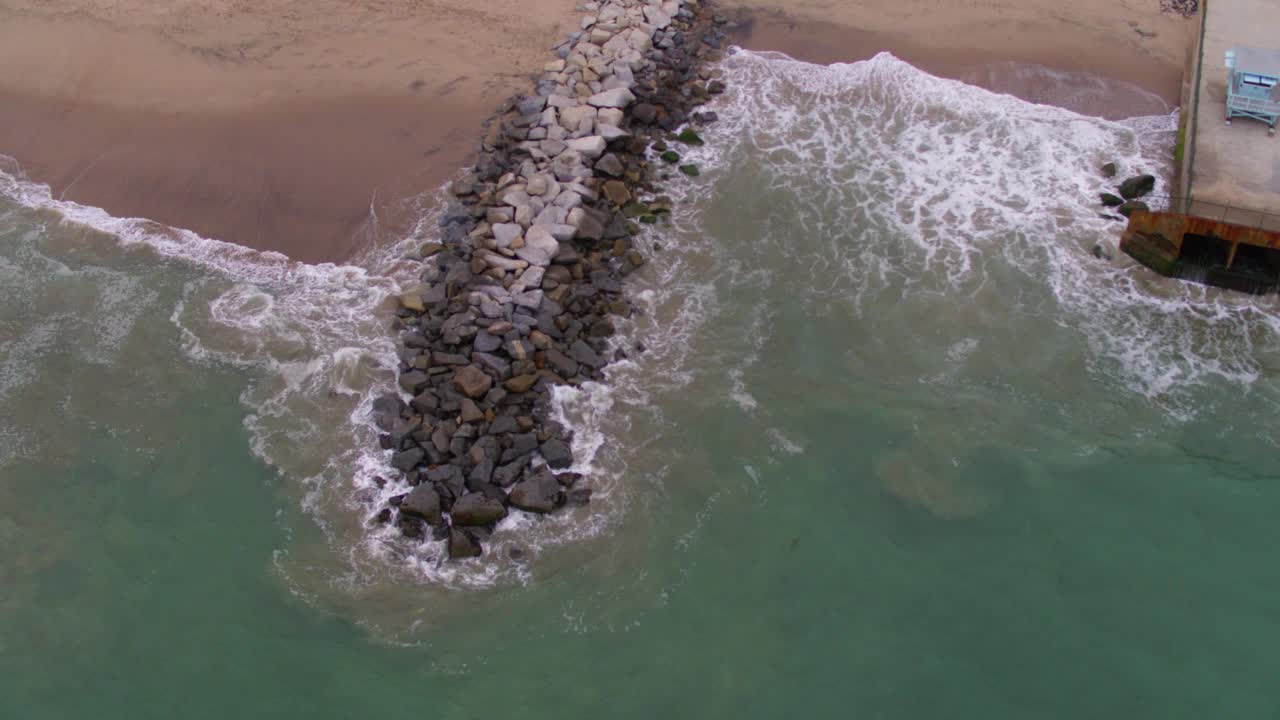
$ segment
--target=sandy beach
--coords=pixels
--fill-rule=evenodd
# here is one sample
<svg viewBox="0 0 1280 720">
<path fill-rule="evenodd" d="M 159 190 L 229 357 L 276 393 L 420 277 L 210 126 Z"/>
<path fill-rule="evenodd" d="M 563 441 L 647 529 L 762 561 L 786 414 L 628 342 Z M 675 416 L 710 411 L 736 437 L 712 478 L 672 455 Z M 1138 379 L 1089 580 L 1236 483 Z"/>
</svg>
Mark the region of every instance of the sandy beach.
<svg viewBox="0 0 1280 720">
<path fill-rule="evenodd" d="M 1158 112 L 1178 105 L 1183 74 L 1191 47 L 1196 21 L 1161 9 L 1160 0 L 1086 0 L 1064 4 L 1055 0 L 967 0 L 958 3 L 935 0 L 858 0 L 836 3 L 820 0 L 746 0 L 739 5 L 735 42 L 750 49 L 779 51 L 801 60 L 824 64 L 863 60 L 885 50 L 935 75 L 952 78 L 1037 102 L 1066 106 L 1084 113 L 1116 118 Z M 1108 81 L 1104 99 L 1088 91 L 1100 78 Z"/>
<path fill-rule="evenodd" d="M 156 3 L 145 0 L 0 0 L 0 153 L 16 157 L 31 178 L 50 184 L 57 196 L 105 208 L 115 215 L 146 217 L 220 239 L 283 252 L 307 262 L 346 259 L 374 210 L 395 206 L 395 200 L 434 190 L 457 171 L 479 137 L 479 123 L 549 59 L 548 48 L 578 23 L 574 0 L 491 0 L 482 4 L 461 1 L 225 0 Z"/>
<path fill-rule="evenodd" d="M 405 198 L 435 189 L 457 171 L 477 141 L 480 122 L 550 58 L 548 48 L 578 24 L 574 0 L 384 1 L 293 0 L 149 2 L 145 0 L 0 0 L 0 153 L 16 157 L 31 178 L 50 184 L 55 194 L 124 216 L 139 216 L 308 261 L 339 261 L 349 256 L 373 217 Z M 1194 22 L 1160 10 L 1158 0 L 1084 0 L 1069 5 L 1045 0 L 945 2 L 941 0 L 870 0 L 836 5 L 818 0 L 752 0 L 722 6 L 742 21 L 734 39 L 750 49 L 775 50 L 815 63 L 850 62 L 887 50 L 931 72 L 1044 102 L 1074 105 L 1060 97 L 1040 97 L 1041 82 L 1021 69 L 1027 63 L 1130 83 L 1134 90 L 1074 103 L 1075 109 L 1113 116 L 1140 114 L 1176 104 Z"/>
</svg>

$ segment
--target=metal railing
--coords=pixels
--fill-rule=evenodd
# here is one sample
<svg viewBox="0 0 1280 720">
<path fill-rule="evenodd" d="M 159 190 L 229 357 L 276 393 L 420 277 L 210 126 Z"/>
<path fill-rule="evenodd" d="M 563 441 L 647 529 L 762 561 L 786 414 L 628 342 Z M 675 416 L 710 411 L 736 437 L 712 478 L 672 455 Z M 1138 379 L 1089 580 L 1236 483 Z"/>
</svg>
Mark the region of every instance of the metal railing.
<svg viewBox="0 0 1280 720">
<path fill-rule="evenodd" d="M 1260 229 L 1272 232 L 1280 232 L 1280 213 L 1273 213 L 1186 197 L 1150 195 L 1139 199 L 1147 204 L 1153 211 L 1174 213 L 1194 216 L 1250 228 Z"/>
</svg>

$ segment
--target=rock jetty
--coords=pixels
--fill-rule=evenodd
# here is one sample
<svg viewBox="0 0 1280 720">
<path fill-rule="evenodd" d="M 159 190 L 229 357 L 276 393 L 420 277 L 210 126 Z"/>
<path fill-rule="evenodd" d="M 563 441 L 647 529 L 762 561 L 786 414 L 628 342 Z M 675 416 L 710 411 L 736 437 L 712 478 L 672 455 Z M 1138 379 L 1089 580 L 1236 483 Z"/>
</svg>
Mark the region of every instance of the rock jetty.
<svg viewBox="0 0 1280 720">
<path fill-rule="evenodd" d="M 704 1 L 609 0 L 582 4 L 581 28 L 559 44 L 529 94 L 509 100 L 487 124 L 474 168 L 450 186 L 450 202 L 440 218 L 438 239 L 421 246 L 421 283 L 402 292 L 394 328 L 400 338 L 399 392 L 376 399 L 373 412 L 390 465 L 404 475 L 393 482 L 406 489 L 375 514 L 373 522 L 396 525 L 408 539 L 446 542 L 450 558 L 478 557 L 492 529 L 514 510 L 543 514 L 591 501 L 590 479 L 565 471 L 574 465 L 569 431 L 550 418 L 550 388 L 602 380 L 605 364 L 627 351 L 612 339 L 616 320 L 633 314 L 622 280 L 647 261 L 633 241 L 643 223 L 656 223 L 672 206 L 655 185 L 676 170 L 681 146 L 702 144 L 699 128 L 717 118 L 693 109 L 726 88 L 712 65 L 726 41 L 722 18 Z M 696 176 L 695 165 L 678 165 L 679 171 Z"/>
</svg>

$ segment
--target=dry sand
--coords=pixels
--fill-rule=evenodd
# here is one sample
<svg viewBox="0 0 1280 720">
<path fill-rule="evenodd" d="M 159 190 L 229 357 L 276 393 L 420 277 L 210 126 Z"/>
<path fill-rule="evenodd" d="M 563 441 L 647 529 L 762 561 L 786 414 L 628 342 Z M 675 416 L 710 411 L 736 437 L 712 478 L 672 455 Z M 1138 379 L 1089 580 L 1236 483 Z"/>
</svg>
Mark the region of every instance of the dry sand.
<svg viewBox="0 0 1280 720">
<path fill-rule="evenodd" d="M 308 261 L 348 258 L 374 211 L 436 187 L 458 170 L 479 136 L 479 124 L 508 94 L 529 87 L 528 77 L 550 59 L 548 48 L 578 23 L 574 0 L 0 0 L 0 154 L 14 155 L 33 179 L 49 183 L 57 194 L 125 216 L 139 216 Z M 1194 22 L 1158 10 L 1158 0 L 746 0 L 746 21 L 735 39 L 749 48 L 776 50 L 813 62 L 855 61 L 885 49 L 927 70 L 1033 99 L 1111 115 L 1139 114 L 1176 101 Z M 1134 91 L 1084 103 L 1043 96 L 1038 75 L 1022 72 L 1025 62 L 1134 83 Z"/>
<path fill-rule="evenodd" d="M 0 153 L 16 157 L 31 178 L 50 184 L 56 194 L 124 216 L 139 216 L 308 261 L 347 258 L 372 208 L 437 187 L 458 170 L 479 137 L 479 125 L 511 92 L 528 88 L 529 76 L 550 59 L 548 48 L 577 25 L 576 0 L 435 0 L 0 0 Z"/>
</svg>

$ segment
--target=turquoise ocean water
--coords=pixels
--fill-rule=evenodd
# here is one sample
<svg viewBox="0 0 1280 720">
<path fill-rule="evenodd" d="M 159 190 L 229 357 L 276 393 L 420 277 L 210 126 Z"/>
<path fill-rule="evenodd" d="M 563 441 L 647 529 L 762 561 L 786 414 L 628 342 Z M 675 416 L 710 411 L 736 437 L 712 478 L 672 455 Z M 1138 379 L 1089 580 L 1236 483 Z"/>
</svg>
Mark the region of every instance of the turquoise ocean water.
<svg viewBox="0 0 1280 720">
<path fill-rule="evenodd" d="M 1096 215 L 1101 163 L 1167 175 L 1174 119 L 1158 116 L 1111 123 L 933 78 L 890 57 L 825 68 L 744 52 L 725 61 L 730 88 L 704 148 L 690 153 L 703 175 L 672 180 L 676 216 L 647 237 L 652 259 L 630 288 L 645 309 L 618 341 L 648 347 L 610 370 L 611 384 L 557 396 L 598 497 L 591 507 L 544 521 L 523 517 L 498 534 L 488 557 L 454 565 L 366 525 L 381 496 L 371 478 L 383 469 L 367 404 L 394 379 L 386 297 L 413 274 L 394 242 L 353 267 L 309 266 L 59 201 L 7 163 L 0 190 L 0 718 L 694 717 L 1263 718 L 1280 716 L 1278 401 L 1280 307 L 1275 299 L 1238 296 L 1155 277 L 1114 251 L 1120 224 Z"/>
</svg>

